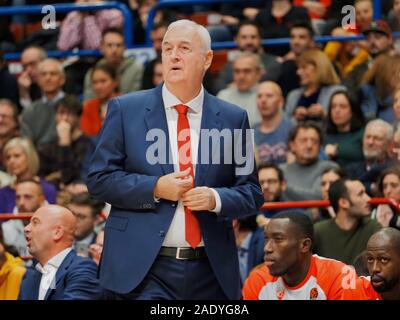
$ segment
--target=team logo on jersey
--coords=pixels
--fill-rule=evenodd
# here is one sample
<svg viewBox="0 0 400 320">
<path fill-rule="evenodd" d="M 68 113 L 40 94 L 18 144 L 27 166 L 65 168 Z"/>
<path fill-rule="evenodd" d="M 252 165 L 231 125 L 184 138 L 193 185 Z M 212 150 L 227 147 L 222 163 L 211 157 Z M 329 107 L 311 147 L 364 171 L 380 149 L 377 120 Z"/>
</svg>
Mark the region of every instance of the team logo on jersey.
<svg viewBox="0 0 400 320">
<path fill-rule="evenodd" d="M 310 292 L 310 300 L 316 300 L 318 297 L 318 289 L 315 287 L 311 289 Z"/>
<path fill-rule="evenodd" d="M 284 298 L 285 294 L 285 288 L 280 286 L 278 286 L 278 288 L 276 290 L 276 295 L 278 300 L 282 300 Z"/>
</svg>

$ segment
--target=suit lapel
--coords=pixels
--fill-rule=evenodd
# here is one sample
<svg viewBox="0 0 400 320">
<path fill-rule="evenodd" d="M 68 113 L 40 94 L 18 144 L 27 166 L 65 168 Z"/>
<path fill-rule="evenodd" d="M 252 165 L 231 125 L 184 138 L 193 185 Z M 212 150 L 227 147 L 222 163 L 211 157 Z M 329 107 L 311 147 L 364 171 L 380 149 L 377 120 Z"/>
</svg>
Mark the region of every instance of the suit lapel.
<svg viewBox="0 0 400 320">
<path fill-rule="evenodd" d="M 62 263 L 58 269 L 56 273 L 55 280 L 55 287 L 52 288 L 52 284 L 50 287 L 47 291 L 44 300 L 49 300 L 50 297 L 57 287 L 62 279 L 63 279 L 76 254 L 74 250 L 71 250 L 68 254 L 64 259 Z"/>
<path fill-rule="evenodd" d="M 204 185 L 205 179 L 210 168 L 211 164 L 212 156 L 216 150 L 219 144 L 217 142 L 211 146 L 213 148 L 209 152 L 208 157 L 206 157 L 206 163 L 202 163 L 202 155 L 201 151 L 202 139 L 202 130 L 209 130 L 216 129 L 220 132 L 222 125 L 222 121 L 219 116 L 220 112 L 215 105 L 213 106 L 211 97 L 205 90 L 203 108 L 202 113 L 201 126 L 199 143 L 198 148 L 198 156 L 196 168 L 195 186 L 200 186 Z M 206 143 L 205 146 L 209 146 Z"/>
<path fill-rule="evenodd" d="M 169 137 L 169 133 L 165 111 L 164 104 L 162 98 L 162 85 L 159 85 L 155 90 L 152 101 L 148 106 L 145 106 L 146 110 L 145 122 L 148 130 L 156 129 L 165 134 L 165 145 L 168 150 L 165 150 L 166 154 L 160 155 L 160 157 L 166 156 L 166 163 L 160 163 L 161 167 L 164 174 L 168 174 L 173 172 L 174 168 L 172 162 L 172 157 L 170 149 Z M 169 162 L 171 158 L 171 163 Z"/>
</svg>

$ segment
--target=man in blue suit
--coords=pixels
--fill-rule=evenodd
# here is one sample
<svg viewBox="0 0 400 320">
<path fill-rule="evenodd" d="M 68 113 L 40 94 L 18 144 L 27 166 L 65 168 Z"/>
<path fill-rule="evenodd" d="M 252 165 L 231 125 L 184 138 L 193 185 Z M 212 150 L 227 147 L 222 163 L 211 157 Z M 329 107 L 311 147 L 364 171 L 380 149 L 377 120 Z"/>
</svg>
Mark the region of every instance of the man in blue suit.
<svg viewBox="0 0 400 320">
<path fill-rule="evenodd" d="M 115 98 L 110 102 L 106 119 L 93 157 L 87 180 L 89 191 L 95 197 L 111 204 L 112 208 L 106 224 L 103 252 L 100 264 L 100 281 L 110 298 L 123 299 L 240 299 L 240 285 L 237 253 L 231 218 L 257 214 L 263 200 L 254 165 L 252 138 L 248 136 L 249 123 L 246 112 L 241 108 L 220 100 L 206 92 L 202 85 L 203 78 L 212 61 L 211 41 L 208 31 L 203 27 L 191 21 L 179 20 L 169 26 L 162 43 L 163 76 L 165 82 L 156 88 Z M 218 134 L 224 131 L 224 146 L 212 143 L 211 148 L 204 132 Z"/>
<path fill-rule="evenodd" d="M 34 268 L 28 269 L 21 284 L 19 300 L 93 300 L 103 298 L 102 293 L 97 277 L 97 269 L 95 263 L 90 259 L 77 256 L 74 250 L 72 250 L 72 244 L 76 227 L 76 221 L 73 215 L 68 209 L 54 205 L 40 207 L 32 217 L 30 222 L 25 228 L 25 232 L 28 244 L 29 251 L 38 262 Z"/>
</svg>

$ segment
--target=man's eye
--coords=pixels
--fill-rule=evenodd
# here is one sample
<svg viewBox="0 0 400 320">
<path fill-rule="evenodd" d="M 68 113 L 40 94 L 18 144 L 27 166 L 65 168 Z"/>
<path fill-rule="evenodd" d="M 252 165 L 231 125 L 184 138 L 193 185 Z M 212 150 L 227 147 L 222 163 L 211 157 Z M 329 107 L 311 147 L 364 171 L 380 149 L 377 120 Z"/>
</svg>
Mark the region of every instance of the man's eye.
<svg viewBox="0 0 400 320">
<path fill-rule="evenodd" d="M 390 260 L 387 258 L 382 258 L 380 259 L 382 263 L 386 263 Z"/>
</svg>

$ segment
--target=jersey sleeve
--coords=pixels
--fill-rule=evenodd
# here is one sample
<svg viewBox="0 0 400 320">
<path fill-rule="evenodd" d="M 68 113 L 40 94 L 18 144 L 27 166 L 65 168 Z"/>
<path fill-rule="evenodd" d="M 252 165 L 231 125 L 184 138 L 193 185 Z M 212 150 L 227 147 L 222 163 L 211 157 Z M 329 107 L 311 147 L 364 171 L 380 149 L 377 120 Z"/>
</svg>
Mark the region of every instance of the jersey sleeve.
<svg viewBox="0 0 400 320">
<path fill-rule="evenodd" d="M 244 301 L 245 300 L 259 300 L 259 294 L 261 290 L 266 284 L 268 281 L 268 273 L 266 269 L 266 267 L 262 267 L 251 272 L 244 284 L 242 292 Z"/>
</svg>

